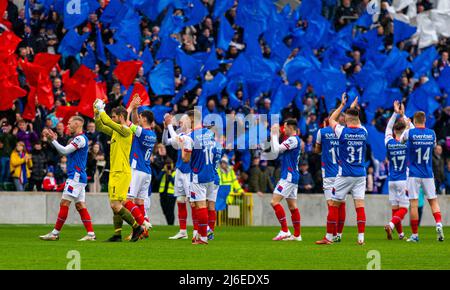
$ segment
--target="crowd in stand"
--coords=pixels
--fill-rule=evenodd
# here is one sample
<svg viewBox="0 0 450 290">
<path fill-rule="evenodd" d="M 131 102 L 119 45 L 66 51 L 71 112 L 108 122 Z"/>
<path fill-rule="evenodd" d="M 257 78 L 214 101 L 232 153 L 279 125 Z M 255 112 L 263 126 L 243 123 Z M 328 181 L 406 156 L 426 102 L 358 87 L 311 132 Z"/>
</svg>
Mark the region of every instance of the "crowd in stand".
<svg viewBox="0 0 450 290">
<path fill-rule="evenodd" d="M 58 134 L 58 142 L 65 146 L 70 138 L 63 123 L 56 117 L 54 111 L 38 106 L 34 120 L 25 120 L 21 117 L 27 98 L 17 99 L 13 109 L 0 112 L 1 125 L 0 140 L 0 190 L 43 190 L 50 191 L 61 190 L 67 171 L 67 157 L 60 156 L 41 133 L 44 128 L 50 128 Z M 56 53 L 65 32 L 60 15 L 53 11 L 45 13 L 43 7 L 34 0 L 29 1 L 31 20 L 29 25 L 24 23 L 26 11 L 9 0 L 5 16 L 12 24 L 14 33 L 23 39 L 16 52 L 18 58 L 31 60 L 39 52 Z M 317 131 L 322 127 L 328 110 L 324 109 L 322 97 L 316 94 L 313 86 L 308 86 L 301 108 L 291 103 L 281 111 L 282 119 L 292 117 L 303 121 L 300 134 L 305 144 L 300 165 L 301 175 L 299 191 L 303 193 L 320 193 L 322 181 L 320 156 L 313 151 Z M 277 161 L 264 161 L 259 159 L 260 149 L 254 150 L 228 150 L 226 162 L 232 166 L 241 188 L 245 191 L 259 193 L 271 193 L 280 174 Z M 435 113 L 434 129 L 439 143 L 433 154 L 433 168 L 439 192 L 446 187 L 450 194 L 450 107 L 445 107 L 446 99 L 444 94 L 439 101 L 441 106 Z M 90 148 L 88 166 L 89 190 L 93 192 L 105 191 L 108 179 L 109 155 L 109 137 L 96 131 L 94 122 L 90 119 L 85 125 Z M 213 49 L 219 25 L 208 15 L 200 24 L 186 27 L 176 36 L 182 44 L 182 49 L 189 54 L 196 52 L 208 52 Z M 364 13 L 368 0 L 323 0 L 323 15 L 332 22 L 337 30 L 356 20 Z M 220 99 L 213 97 L 209 98 L 204 109 L 205 113 L 233 114 L 269 113 L 272 101 L 269 94 L 260 94 L 252 105 L 248 101 L 237 109 L 232 109 L 225 89 Z M 177 156 L 174 149 L 158 143 L 151 158 L 153 167 L 152 190 L 158 193 L 160 179 L 166 174 L 171 175 Z M 50 73 L 55 101 L 55 107 L 68 104 L 61 75 L 64 70 L 76 71 L 80 64 L 80 57 L 87 51 L 83 47 L 79 57 L 64 57 Z M 100 79 L 106 82 L 108 95 L 107 114 L 115 107 L 121 105 L 126 92 L 113 73 L 109 61 L 105 64 L 98 62 L 94 71 Z M 216 50 L 218 58 L 222 63 L 218 71 L 225 72 L 230 68 L 226 61 L 235 59 L 245 48 L 242 28 L 235 25 L 236 5 L 224 15 L 236 31 L 228 51 Z M 368 149 L 367 158 L 368 162 L 367 193 L 381 193 L 386 180 L 388 167 L 386 161 L 374 159 L 372 152 Z M 172 106 L 172 113 L 183 113 L 195 106 L 203 89 L 199 87 L 188 92 L 175 104 L 171 104 L 172 96 L 157 96 L 150 89 L 149 93 L 151 105 Z M 142 47 L 140 53 L 146 48 L 154 53 L 160 44 L 160 25 L 162 17 L 153 22 L 144 17 L 141 22 Z M 434 62 L 431 74 L 436 77 L 444 68 L 449 66 L 450 39 L 441 37 L 436 47 L 440 57 Z M 403 95 L 403 102 L 407 102 L 411 92 L 427 79 L 415 79 L 409 69 L 404 71 L 397 84 Z M 377 23 L 378 34 L 386 36 L 383 44 L 386 48 L 393 47 L 392 18 L 382 10 Z M 352 59 L 341 67 L 348 77 L 360 71 L 364 65 L 359 48 L 355 48 L 347 55 Z M 100 6 L 79 29 L 83 31 L 96 31 L 101 13 L 108 1 L 99 0 Z M 376 129 L 383 133 L 392 109 L 378 109 L 372 122 Z M 399 44 L 399 48 L 410 53 L 411 60 L 418 55 L 418 46 L 405 40 Z M 175 81 L 176 91 L 184 85 L 185 78 L 180 67 L 175 67 Z M 112 43 L 112 31 L 102 27 L 101 33 L 104 43 Z M 432 9 L 432 3 L 428 0 L 419 0 L 417 5 L 418 11 Z M 261 39 L 260 44 L 264 58 L 270 56 L 272 50 Z M 142 68 L 137 77 L 142 84 L 149 85 Z M 19 80 L 23 88 L 27 88 L 27 80 L 19 69 Z M 212 14 L 214 1 L 202 0 Z M 293 48 L 287 62 L 299 53 L 299 48 Z M 157 124 L 155 129 L 160 136 L 163 124 Z M 365 105 L 361 104 L 360 109 L 364 120 Z M 299 20 L 297 26 L 309 25 L 305 21 Z M 241 99 L 243 92 L 238 90 L 236 96 Z M 315 55 L 320 56 L 320 50 L 314 50 Z"/>
</svg>

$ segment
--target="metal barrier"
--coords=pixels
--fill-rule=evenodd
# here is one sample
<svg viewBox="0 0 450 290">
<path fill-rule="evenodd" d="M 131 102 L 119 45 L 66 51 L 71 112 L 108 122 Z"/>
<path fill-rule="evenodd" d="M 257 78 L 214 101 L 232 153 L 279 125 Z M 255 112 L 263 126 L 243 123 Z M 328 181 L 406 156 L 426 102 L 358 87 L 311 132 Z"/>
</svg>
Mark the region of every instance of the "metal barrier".
<svg viewBox="0 0 450 290">
<path fill-rule="evenodd" d="M 232 198 L 227 199 L 227 205 L 226 209 L 218 212 L 217 223 L 218 226 L 249 226 L 253 225 L 253 205 L 254 207 L 253 198 L 253 194 L 249 193 L 245 193 L 241 195 L 231 195 Z"/>
</svg>

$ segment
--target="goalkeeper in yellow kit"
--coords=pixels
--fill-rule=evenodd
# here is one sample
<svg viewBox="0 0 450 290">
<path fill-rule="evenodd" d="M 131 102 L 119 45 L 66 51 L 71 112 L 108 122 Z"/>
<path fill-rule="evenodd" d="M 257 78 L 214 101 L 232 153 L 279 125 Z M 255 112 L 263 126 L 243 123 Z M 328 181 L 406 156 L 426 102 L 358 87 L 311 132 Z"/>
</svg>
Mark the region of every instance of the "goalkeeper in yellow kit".
<svg viewBox="0 0 450 290">
<path fill-rule="evenodd" d="M 133 135 L 132 131 L 127 125 L 127 110 L 123 107 L 117 107 L 113 109 L 110 118 L 104 110 L 105 105 L 102 100 L 97 99 L 94 103 L 95 121 L 96 128 L 107 135 L 111 136 L 110 147 L 110 171 L 108 189 L 110 204 L 114 214 L 113 220 L 114 224 L 115 232 L 113 236 L 106 241 L 109 242 L 118 242 L 122 241 L 121 232 L 124 219 L 134 229 L 130 241 L 136 242 L 144 231 L 144 227 L 138 224 L 133 216 L 128 209 L 123 206 L 127 200 L 127 195 L 131 179 L 131 171 L 129 159 Z"/>
</svg>

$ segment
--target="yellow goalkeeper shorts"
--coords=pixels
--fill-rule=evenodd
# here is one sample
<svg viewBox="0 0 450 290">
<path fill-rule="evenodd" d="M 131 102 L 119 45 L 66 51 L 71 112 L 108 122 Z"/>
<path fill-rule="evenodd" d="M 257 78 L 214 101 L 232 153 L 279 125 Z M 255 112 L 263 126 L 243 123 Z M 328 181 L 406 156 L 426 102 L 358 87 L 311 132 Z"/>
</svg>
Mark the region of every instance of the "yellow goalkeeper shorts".
<svg viewBox="0 0 450 290">
<path fill-rule="evenodd" d="M 118 171 L 120 172 L 110 172 L 108 187 L 108 189 L 109 197 L 110 201 L 123 201 L 127 199 L 127 195 L 129 190 L 130 182 L 131 184 L 131 173 L 127 173 Z"/>
</svg>

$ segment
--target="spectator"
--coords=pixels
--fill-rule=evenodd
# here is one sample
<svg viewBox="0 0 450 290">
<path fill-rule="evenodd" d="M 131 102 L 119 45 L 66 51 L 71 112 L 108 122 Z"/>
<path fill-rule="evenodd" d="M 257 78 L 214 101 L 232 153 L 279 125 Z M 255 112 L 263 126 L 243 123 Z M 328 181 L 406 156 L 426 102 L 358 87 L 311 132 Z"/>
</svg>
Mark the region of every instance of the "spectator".
<svg viewBox="0 0 450 290">
<path fill-rule="evenodd" d="M 37 141 L 39 139 L 37 134 L 33 130 L 33 125 L 30 123 L 28 123 L 24 120 L 19 120 L 18 123 L 18 127 L 13 130 L 13 134 L 17 136 L 17 141 L 20 141 L 24 143 L 26 151 L 31 153 L 32 148 L 32 144 Z"/>
<path fill-rule="evenodd" d="M 357 19 L 358 15 L 357 16 L 356 10 L 353 6 L 351 2 L 351 0 L 342 0 L 342 4 L 337 8 L 335 19 L 335 25 L 337 30 L 338 30 L 346 25 L 351 22 Z"/>
<path fill-rule="evenodd" d="M 300 174 L 299 189 L 301 193 L 312 193 L 312 190 L 315 186 L 314 180 L 312 175 L 309 171 L 309 167 L 308 163 L 304 161 L 304 162 L 301 163 L 300 170 Z"/>
<path fill-rule="evenodd" d="M 54 168 L 51 166 L 49 166 L 48 171 L 46 175 L 43 180 L 42 187 L 43 190 L 46 191 L 56 191 L 58 186 L 56 179 L 54 176 Z"/>
<path fill-rule="evenodd" d="M 56 132 L 58 136 L 57 140 L 60 144 L 64 146 L 67 145 L 69 139 L 71 139 L 67 135 L 65 131 L 66 127 L 65 129 L 64 123 L 60 122 L 56 125 Z"/>
<path fill-rule="evenodd" d="M 272 193 L 274 189 L 274 186 L 271 180 L 269 172 L 267 169 L 267 161 L 262 161 L 258 158 L 254 158 L 252 166 L 249 172 L 249 189 L 248 187 L 249 192 L 256 193 L 261 196 L 264 193 Z"/>
<path fill-rule="evenodd" d="M 10 177 L 10 173 L 9 166 L 10 158 L 12 151 L 15 146 L 16 140 L 15 136 L 11 134 L 12 127 L 8 123 L 8 122 L 3 120 L 0 135 L 0 190 L 4 188 L 4 183 L 8 182 Z"/>
<path fill-rule="evenodd" d="M 99 142 L 99 132 L 96 131 L 95 122 L 91 121 L 87 124 L 86 136 L 88 139 L 89 145 L 92 146 L 92 144 L 95 144 Z"/>
<path fill-rule="evenodd" d="M 368 167 L 367 172 L 366 193 L 373 193 L 374 189 L 374 171 L 373 167 Z"/>
<path fill-rule="evenodd" d="M 449 157 L 446 161 L 446 165 L 444 173 L 445 177 L 445 193 L 446 195 L 450 195 L 450 159 Z"/>
<path fill-rule="evenodd" d="M 67 178 L 67 158 L 64 154 L 63 156 L 61 156 L 59 161 L 55 169 L 55 174 L 56 182 L 59 184 L 65 183 L 65 181 Z"/>
<path fill-rule="evenodd" d="M 42 144 L 39 140 L 34 146 L 33 150 L 31 153 L 33 165 L 28 185 L 28 190 L 33 192 L 35 185 L 38 192 L 42 190 L 42 184 L 43 180 L 46 175 L 47 171 L 48 162 L 46 153 L 42 149 Z"/>
<path fill-rule="evenodd" d="M 12 175 L 16 189 L 16 191 L 24 191 L 26 185 L 27 185 L 33 163 L 32 160 L 31 155 L 27 153 L 26 148 L 24 142 L 20 141 L 16 144 L 16 148 L 13 151 L 10 158 L 10 171 Z"/>
<path fill-rule="evenodd" d="M 236 177 L 236 174 L 232 167 L 229 165 L 229 161 L 227 157 L 225 156 L 221 159 L 219 168 L 217 170 L 219 177 L 221 186 L 229 186 L 230 188 L 230 193 L 228 194 L 227 203 L 229 204 L 233 204 L 234 202 L 234 197 L 242 195 L 244 191 L 241 186 Z"/>
<path fill-rule="evenodd" d="M 89 151 L 87 167 L 88 184 L 89 188 L 89 192 L 101 192 L 100 177 L 102 173 L 105 166 L 105 157 L 101 150 L 99 143 L 94 143 Z"/>
<path fill-rule="evenodd" d="M 175 171 L 173 165 L 172 159 L 166 159 L 163 169 L 159 178 L 160 182 L 159 188 L 160 198 L 160 203 L 165 217 L 168 225 L 174 225 L 175 216 L 174 212 L 175 208 L 176 198 L 174 195 L 174 185 Z"/>
<path fill-rule="evenodd" d="M 156 178 L 152 178 L 152 182 L 153 186 L 152 189 L 153 192 L 157 192 L 159 189 L 160 177 L 159 177 L 166 163 L 167 159 L 169 159 L 166 148 L 162 143 L 160 143 L 155 146 L 155 151 L 151 158 L 152 170 L 152 175 Z"/>
<path fill-rule="evenodd" d="M 444 159 L 442 155 L 443 151 L 443 149 L 441 145 L 437 145 L 434 149 L 432 157 L 432 162 L 434 177 L 436 188 L 437 194 L 441 194 L 441 188 L 444 184 L 444 177 L 445 179 L 444 168 L 445 164 Z"/>
</svg>

